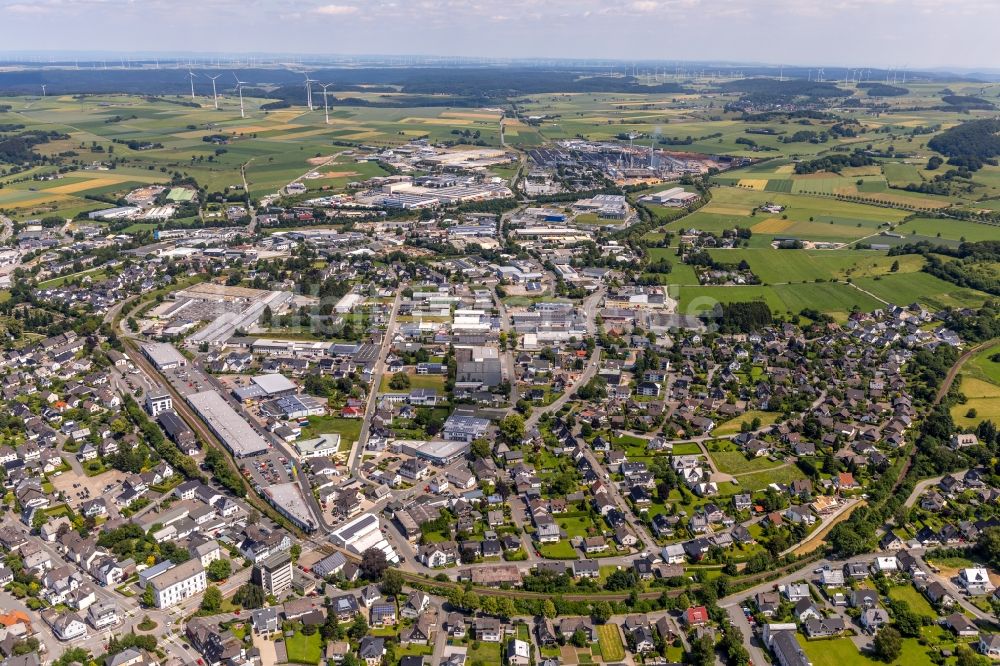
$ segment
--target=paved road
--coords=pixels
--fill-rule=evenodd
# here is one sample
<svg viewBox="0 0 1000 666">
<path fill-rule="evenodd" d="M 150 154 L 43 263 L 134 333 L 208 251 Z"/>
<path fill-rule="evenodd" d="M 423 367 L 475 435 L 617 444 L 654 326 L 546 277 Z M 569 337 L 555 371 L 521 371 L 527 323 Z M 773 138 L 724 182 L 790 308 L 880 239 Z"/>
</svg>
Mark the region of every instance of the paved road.
<svg viewBox="0 0 1000 666">
<path fill-rule="evenodd" d="M 357 477 L 360 464 L 363 458 L 362 454 L 369 438 L 371 423 L 375 413 L 382 377 L 385 371 L 385 363 L 395 332 L 396 320 L 402 296 L 403 285 L 400 285 L 397 289 L 377 359 L 375 365 L 363 420 L 358 439 L 353 446 L 349 456 L 348 465 L 352 476 Z"/>
<path fill-rule="evenodd" d="M 781 552 L 779 556 L 783 556 L 798 549 L 803 546 L 816 540 L 823 534 L 823 530 L 838 520 L 845 512 L 852 511 L 855 506 L 862 501 L 858 498 L 851 498 L 846 501 L 832 513 L 824 517 L 816 528 L 800 542 L 789 548 Z"/>
<path fill-rule="evenodd" d="M 548 405 L 533 409 L 532 413 L 525 422 L 525 429 L 529 430 L 537 425 L 542 415 L 555 412 L 562 408 L 573 396 L 577 388 L 584 385 L 597 374 L 600 366 L 600 349 L 596 347 L 586 367 L 573 384 L 568 386 L 560 397 Z"/>
<path fill-rule="evenodd" d="M 943 476 L 938 476 L 933 478 L 925 479 L 916 483 L 911 493 L 904 503 L 904 506 L 908 508 L 913 506 L 921 495 L 928 489 L 938 484 L 943 478 Z M 964 472 L 956 472 L 956 474 L 964 474 Z"/>
<path fill-rule="evenodd" d="M 503 365 L 503 372 L 510 384 L 509 402 L 512 407 L 516 404 L 519 398 L 513 351 L 514 344 L 509 339 L 505 350 L 501 354 L 501 362 Z M 501 331 L 505 332 L 509 335 L 514 332 L 516 340 L 516 333 L 512 324 L 508 309 L 494 289 L 493 296 L 500 316 L 501 324 Z"/>
<path fill-rule="evenodd" d="M 930 566 L 925 559 L 925 551 L 919 550 L 911 550 L 910 553 L 916 555 L 918 559 L 923 565 L 924 570 L 927 574 L 928 580 L 939 582 L 956 601 L 958 605 L 965 614 L 970 615 L 981 621 L 992 623 L 996 623 L 996 617 L 991 613 L 985 613 L 968 601 L 967 597 L 959 586 L 952 579 L 940 574 L 934 573 Z"/>
</svg>

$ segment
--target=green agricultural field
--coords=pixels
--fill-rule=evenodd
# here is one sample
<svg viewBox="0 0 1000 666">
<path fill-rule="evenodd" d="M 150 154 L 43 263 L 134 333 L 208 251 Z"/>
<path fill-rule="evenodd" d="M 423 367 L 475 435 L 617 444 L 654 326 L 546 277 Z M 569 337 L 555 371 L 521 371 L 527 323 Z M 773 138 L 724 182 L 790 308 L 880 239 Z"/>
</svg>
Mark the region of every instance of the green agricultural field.
<svg viewBox="0 0 1000 666">
<path fill-rule="evenodd" d="M 709 252 L 716 261 L 736 264 L 744 260 L 764 284 L 773 284 L 821 280 L 839 280 L 858 275 L 881 275 L 889 273 L 894 261 L 899 261 L 899 270 L 908 272 L 919 270 L 923 265 L 923 259 L 918 256 L 887 257 L 885 253 L 869 250 L 801 250 L 763 248 L 713 249 Z"/>
<path fill-rule="evenodd" d="M 960 377 L 960 391 L 966 398 L 965 403 L 953 405 L 951 415 L 959 427 L 972 427 L 984 420 L 1000 421 L 1000 362 L 993 360 L 1000 348 L 992 347 L 982 351 L 964 365 Z"/>
<path fill-rule="evenodd" d="M 979 307 L 990 298 L 987 294 L 971 289 L 959 287 L 927 273 L 916 272 L 890 274 L 877 278 L 864 277 L 854 280 L 855 285 L 878 298 L 897 305 L 907 305 L 914 302 L 921 303 L 934 309 L 940 309 L 946 307 Z"/>
<path fill-rule="evenodd" d="M 914 234 L 927 237 L 936 238 L 940 234 L 941 239 L 962 240 L 973 242 L 991 240 L 1000 240 L 1000 226 L 952 219 L 919 218 L 919 217 L 900 224 L 896 229 L 897 232 L 907 236 Z"/>
<path fill-rule="evenodd" d="M 680 287 L 678 311 L 685 314 L 698 314 L 710 310 L 718 303 L 764 300 L 775 312 L 787 312 L 796 314 L 807 308 L 817 309 L 841 320 L 846 319 L 854 307 L 864 311 L 872 311 L 883 305 L 880 301 L 847 284 L 827 282 L 768 286 L 714 286 Z"/>
</svg>

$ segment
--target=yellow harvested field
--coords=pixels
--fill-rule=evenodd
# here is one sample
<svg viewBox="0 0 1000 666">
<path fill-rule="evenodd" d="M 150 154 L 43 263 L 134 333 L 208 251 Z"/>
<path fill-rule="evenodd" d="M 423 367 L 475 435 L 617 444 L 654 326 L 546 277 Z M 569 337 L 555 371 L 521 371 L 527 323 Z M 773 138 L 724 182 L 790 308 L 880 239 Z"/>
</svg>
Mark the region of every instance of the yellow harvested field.
<svg viewBox="0 0 1000 666">
<path fill-rule="evenodd" d="M 51 191 L 37 192 L 37 196 L 31 198 L 13 202 L 4 202 L 0 197 L 0 202 L 2 202 L 3 207 L 13 209 L 25 209 L 48 204 L 60 204 L 72 200 L 72 196 L 56 194 L 52 196 Z"/>
<path fill-rule="evenodd" d="M 792 227 L 795 223 L 794 221 L 780 218 L 770 218 L 752 226 L 751 230 L 756 233 L 761 233 L 774 234 L 781 233 Z"/>
<path fill-rule="evenodd" d="M 778 174 L 794 174 L 794 165 L 790 164 L 786 164 L 779 167 L 774 171 Z"/>
<path fill-rule="evenodd" d="M 210 133 L 206 130 L 190 130 L 186 131 L 173 133 L 170 135 L 176 138 L 191 139 L 200 138 Z"/>
<path fill-rule="evenodd" d="M 444 112 L 440 114 L 442 118 L 480 119 L 483 120 L 499 120 L 499 113 L 477 112 Z"/>
<path fill-rule="evenodd" d="M 886 200 L 902 205 L 920 208 L 932 208 L 937 209 L 949 207 L 950 202 L 916 196 L 909 196 L 891 193 L 883 193 L 875 195 L 877 199 Z"/>
<path fill-rule="evenodd" d="M 414 124 L 434 125 L 451 126 L 456 126 L 456 119 L 442 118 L 405 118 L 399 123 Z M 468 124 L 472 125 L 478 122 L 483 122 L 482 120 L 462 119 L 467 121 Z M 498 120 L 498 118 L 493 118 L 492 120 Z"/>
<path fill-rule="evenodd" d="M 257 133 L 271 131 L 286 131 L 301 128 L 303 125 L 289 124 L 275 124 L 273 125 L 258 125 L 236 126 L 231 126 L 219 127 L 224 132 L 233 132 L 245 134 L 252 133 Z"/>
<path fill-rule="evenodd" d="M 846 167 L 841 171 L 841 175 L 848 178 L 866 176 L 879 176 L 883 174 L 879 166 L 861 166 L 859 167 Z"/>
<path fill-rule="evenodd" d="M 133 181 L 146 179 L 140 177 L 122 176 L 103 176 L 93 178 L 83 181 L 56 186 L 48 189 L 46 193 L 61 194 L 72 194 L 91 189 Z"/>
<path fill-rule="evenodd" d="M 317 166 L 325 164 L 325 163 L 330 160 L 335 156 L 331 155 L 329 156 L 324 156 L 314 157 L 307 159 L 307 163 L 313 166 Z"/>
<path fill-rule="evenodd" d="M 1000 387 L 986 381 L 966 375 L 962 375 L 960 386 L 962 394 L 966 396 L 967 400 L 964 404 L 957 404 L 952 407 L 951 414 L 956 424 L 962 427 L 973 426 L 982 420 L 991 420 L 996 421 L 1000 416 Z M 976 409 L 976 417 L 971 417 L 966 416 L 970 409 Z"/>
<path fill-rule="evenodd" d="M 753 189 L 758 191 L 762 191 L 766 188 L 768 181 L 767 179 L 740 179 L 738 183 L 740 187 Z"/>
<path fill-rule="evenodd" d="M 835 188 L 834 193 L 837 195 L 850 196 L 857 195 L 858 191 L 856 185 L 847 186 Z"/>
<path fill-rule="evenodd" d="M 281 134 L 273 136 L 269 136 L 268 140 L 274 141 L 277 140 L 279 141 L 284 140 L 293 141 L 301 138 L 327 134 L 329 130 L 325 128 L 319 128 L 302 132 L 297 132 L 286 134 Z"/>
<path fill-rule="evenodd" d="M 344 135 L 342 139 L 355 140 L 365 139 L 383 135 L 383 133 L 379 131 L 373 130 L 367 130 L 348 135 Z"/>
</svg>

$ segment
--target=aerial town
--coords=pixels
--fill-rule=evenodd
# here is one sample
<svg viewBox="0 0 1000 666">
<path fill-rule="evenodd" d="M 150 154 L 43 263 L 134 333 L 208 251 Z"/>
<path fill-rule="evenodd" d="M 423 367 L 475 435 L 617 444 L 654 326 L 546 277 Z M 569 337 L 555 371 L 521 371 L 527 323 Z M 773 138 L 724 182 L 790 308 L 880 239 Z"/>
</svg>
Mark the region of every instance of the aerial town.
<svg viewBox="0 0 1000 666">
<path fill-rule="evenodd" d="M 0 56 L 0 473 L 0 666 L 551 666 L 579 664 L 729 666 L 982 666 L 1000 660 L 1000 149 L 995 80 L 938 71 L 823 69 L 657 65 L 521 64 L 517 83 L 505 65 L 408 65 L 153 59 L 38 63 Z"/>
</svg>

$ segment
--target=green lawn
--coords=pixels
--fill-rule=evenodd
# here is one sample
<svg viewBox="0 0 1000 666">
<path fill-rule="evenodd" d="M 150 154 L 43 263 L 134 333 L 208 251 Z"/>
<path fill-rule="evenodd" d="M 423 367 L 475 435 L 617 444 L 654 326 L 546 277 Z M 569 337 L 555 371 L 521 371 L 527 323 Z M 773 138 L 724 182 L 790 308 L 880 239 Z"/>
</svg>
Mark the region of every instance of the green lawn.
<svg viewBox="0 0 1000 666">
<path fill-rule="evenodd" d="M 554 516 L 558 524 L 566 533 L 569 538 L 591 536 L 591 530 L 595 528 L 593 521 L 588 513 L 565 513 Z"/>
<path fill-rule="evenodd" d="M 701 449 L 697 443 L 691 442 L 675 444 L 672 449 L 672 455 L 696 455 L 701 453 Z"/>
<path fill-rule="evenodd" d="M 425 388 L 436 389 L 443 397 L 445 379 L 444 375 L 418 375 L 414 373 L 407 373 L 410 381 L 410 388 Z M 409 392 L 410 389 L 406 389 L 397 391 L 389 386 L 392 377 L 389 373 L 382 376 L 380 387 L 380 392 Z"/>
<path fill-rule="evenodd" d="M 578 554 L 568 540 L 560 540 L 559 542 L 542 544 L 537 548 L 543 557 L 551 559 L 577 559 Z"/>
<path fill-rule="evenodd" d="M 597 627 L 600 648 L 603 659 L 607 662 L 618 662 L 624 658 L 625 652 L 618 625 L 609 623 Z"/>
<path fill-rule="evenodd" d="M 308 417 L 309 425 L 303 429 L 301 438 L 306 439 L 317 437 L 321 434 L 336 433 L 341 434 L 341 448 L 345 449 L 358 440 L 363 419 L 342 418 L 328 415 Z"/>
<path fill-rule="evenodd" d="M 766 456 L 749 459 L 741 452 L 736 452 L 710 452 L 710 456 L 714 460 L 719 471 L 730 474 L 740 474 L 758 472 L 762 472 L 776 468 L 784 463 L 772 461 Z"/>
<path fill-rule="evenodd" d="M 761 421 L 761 426 L 771 425 L 776 421 L 780 414 L 776 412 L 768 412 L 756 410 L 751 410 L 714 428 L 711 434 L 719 436 L 737 434 L 741 431 L 741 427 L 744 422 L 751 424 L 754 418 L 759 418 Z"/>
<path fill-rule="evenodd" d="M 798 640 L 813 666 L 876 666 L 884 663 L 872 659 L 860 653 L 850 638 L 842 638 L 808 641 L 802 635 L 797 635 Z M 928 648 L 921 646 L 916 638 L 903 639 L 903 647 L 901 655 L 894 663 L 906 666 L 929 666 L 933 664 L 928 653 Z"/>
<path fill-rule="evenodd" d="M 738 286 L 715 286 L 679 287 L 679 313 L 695 315 L 709 311 L 718 303 L 765 301 L 773 311 L 797 313 L 806 308 L 814 308 L 845 321 L 854 306 L 866 312 L 881 308 L 884 304 L 847 284 L 827 282 L 768 286 L 762 285 Z"/>
<path fill-rule="evenodd" d="M 483 664 L 483 666 L 500 666 L 501 662 L 501 647 L 499 643 L 494 643 L 479 641 L 477 642 L 469 642 L 467 655 L 468 663 L 473 664 L 478 662 Z"/>
<path fill-rule="evenodd" d="M 741 474 L 737 477 L 739 485 L 724 483 L 719 485 L 720 495 L 731 495 L 748 491 L 762 490 L 773 483 L 788 484 L 795 480 L 804 478 L 802 471 L 794 465 L 789 464 L 783 467 L 751 473 L 745 475 Z"/>
<path fill-rule="evenodd" d="M 890 598 L 900 601 L 905 601 L 909 606 L 910 610 L 918 614 L 934 618 L 938 616 L 926 598 L 911 585 L 894 586 L 889 593 Z"/>
<path fill-rule="evenodd" d="M 320 634 L 317 632 L 310 636 L 306 636 L 300 632 L 296 632 L 294 635 L 285 639 L 288 662 L 306 664 L 318 664 L 322 657 L 322 643 Z"/>
</svg>

